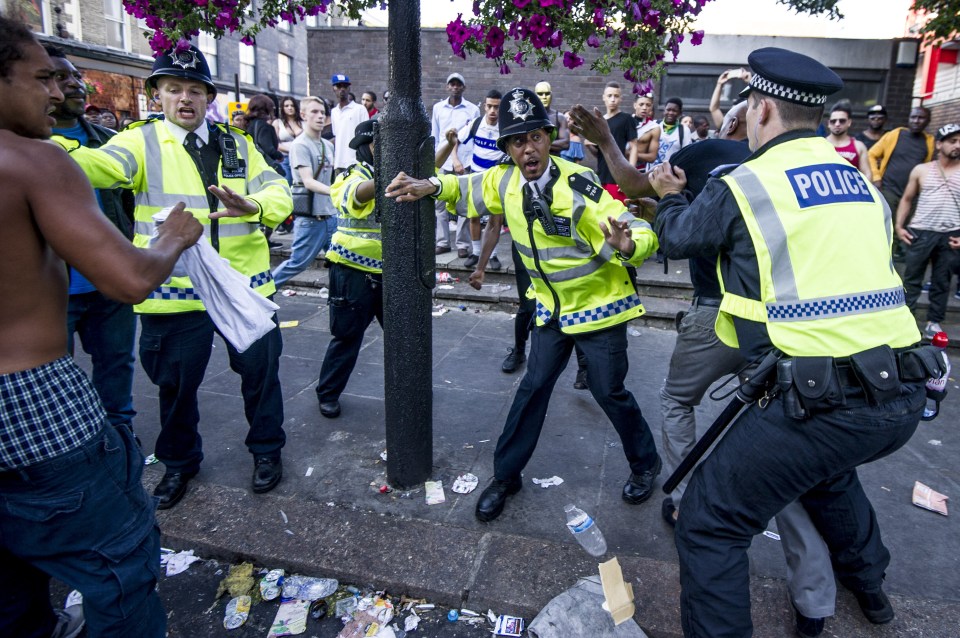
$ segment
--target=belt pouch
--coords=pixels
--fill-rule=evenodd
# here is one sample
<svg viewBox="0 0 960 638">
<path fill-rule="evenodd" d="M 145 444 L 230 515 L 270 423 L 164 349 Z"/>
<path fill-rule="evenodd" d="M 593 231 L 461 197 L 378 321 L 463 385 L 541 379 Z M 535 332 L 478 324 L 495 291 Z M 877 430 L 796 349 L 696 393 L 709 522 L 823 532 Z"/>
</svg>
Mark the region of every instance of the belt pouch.
<svg viewBox="0 0 960 638">
<path fill-rule="evenodd" d="M 793 383 L 801 403 L 808 414 L 831 410 L 845 405 L 844 395 L 839 380 L 833 357 L 796 357 L 790 360 L 792 364 Z"/>
<path fill-rule="evenodd" d="M 850 356 L 850 362 L 855 374 L 860 381 L 871 404 L 879 405 L 899 397 L 901 381 L 898 372 L 896 356 L 892 349 L 885 344 Z"/>
<path fill-rule="evenodd" d="M 777 381 L 780 391 L 785 415 L 795 420 L 804 420 L 809 416 L 801 402 L 799 394 L 794 384 L 792 363 L 793 359 L 781 359 L 777 364 Z"/>
</svg>

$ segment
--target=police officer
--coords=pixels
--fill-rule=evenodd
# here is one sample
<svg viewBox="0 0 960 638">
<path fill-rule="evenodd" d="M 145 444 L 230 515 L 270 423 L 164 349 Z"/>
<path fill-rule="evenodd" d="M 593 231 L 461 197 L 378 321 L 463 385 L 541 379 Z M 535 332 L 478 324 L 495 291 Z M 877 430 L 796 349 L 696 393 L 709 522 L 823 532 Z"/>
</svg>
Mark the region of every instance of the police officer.
<svg viewBox="0 0 960 638">
<path fill-rule="evenodd" d="M 338 210 L 337 228 L 325 257 L 330 263 L 329 309 L 331 338 L 323 361 L 316 391 L 321 414 L 328 418 L 337 418 L 341 413 L 340 398 L 358 358 L 365 331 L 374 318 L 383 325 L 381 225 L 375 210 L 375 192 L 373 172 L 373 143 L 374 119 L 359 123 L 348 146 L 356 151 L 358 161 L 339 176 L 331 188 L 331 197 Z"/>
<path fill-rule="evenodd" d="M 387 195 L 408 202 L 430 195 L 453 204 L 465 196 L 470 206 L 485 208 L 491 215 L 492 228 L 470 283 L 479 288 L 485 265 L 505 216 L 523 263 L 531 278 L 538 312 L 527 371 L 517 391 L 495 451 L 493 481 L 479 497 L 475 516 L 482 521 L 491 521 L 501 514 L 507 497 L 522 488 L 521 473 L 535 450 L 553 388 L 576 343 L 587 355 L 589 389 L 618 432 L 632 473 L 623 488 L 622 498 L 632 504 L 646 501 L 662 465 L 654 441 L 637 403 L 623 383 L 627 370 L 626 322 L 645 313 L 625 265 L 640 265 L 659 245 L 648 224 L 633 217 L 599 185 L 591 170 L 548 154 L 556 131 L 536 93 L 519 87 L 507 92 L 500 106 L 498 147 L 513 160 L 479 174 L 415 180 L 401 172 L 387 188 Z"/>
<path fill-rule="evenodd" d="M 924 404 L 923 374 L 915 364 L 922 353 L 914 349 L 920 337 L 914 320 L 906 308 L 901 283 L 890 262 L 891 214 L 881 194 L 814 132 L 828 96 L 843 88 L 838 75 L 809 57 L 778 48 L 764 48 L 748 56 L 754 75 L 747 89 L 747 132 L 752 155 L 721 179 L 710 180 L 693 202 L 684 194 L 685 174 L 665 163 L 649 176 L 660 197 L 655 228 L 667 252 L 678 257 L 718 253 L 723 295 L 715 329 L 727 345 L 738 346 L 749 361 L 765 358 L 772 352 L 783 353 L 766 398 L 749 408 L 695 471 L 685 492 L 675 535 L 680 559 L 682 623 L 685 636 L 738 636 L 751 634 L 748 550 L 751 537 L 763 531 L 769 520 L 795 498 L 805 506 L 831 551 L 838 580 L 853 592 L 865 616 L 873 623 L 889 622 L 895 613 L 880 586 L 890 557 L 881 541 L 874 512 L 857 478 L 856 466 L 889 454 L 907 442 L 916 427 Z M 856 242 L 834 240 L 857 236 Z"/>
<path fill-rule="evenodd" d="M 292 212 L 292 201 L 286 180 L 270 168 L 249 137 L 237 128 L 205 123 L 206 107 L 216 94 L 205 59 L 196 46 L 158 56 L 145 87 L 162 108 L 164 118 L 134 123 L 100 149 L 67 148 L 96 188 L 120 186 L 135 191 L 135 245 L 145 247 L 154 231 L 153 214 L 182 200 L 204 226 L 204 235 L 234 269 L 248 277 L 252 288 L 267 297 L 274 295 L 267 242 L 258 225 L 276 226 Z M 166 465 L 166 473 L 154 491 L 161 509 L 171 508 L 183 497 L 189 480 L 198 472 L 202 458 L 197 392 L 209 360 L 215 327 L 187 277 L 174 277 L 134 308 L 141 316 L 140 358 L 147 375 L 159 388 L 160 433 L 155 448 L 156 457 Z M 253 492 L 261 493 L 273 489 L 283 476 L 280 452 L 285 442 L 282 398 L 278 374 L 282 341 L 277 327 L 241 354 L 227 341 L 231 369 L 240 374 L 245 413 L 250 427 L 245 443 L 254 457 Z"/>
</svg>

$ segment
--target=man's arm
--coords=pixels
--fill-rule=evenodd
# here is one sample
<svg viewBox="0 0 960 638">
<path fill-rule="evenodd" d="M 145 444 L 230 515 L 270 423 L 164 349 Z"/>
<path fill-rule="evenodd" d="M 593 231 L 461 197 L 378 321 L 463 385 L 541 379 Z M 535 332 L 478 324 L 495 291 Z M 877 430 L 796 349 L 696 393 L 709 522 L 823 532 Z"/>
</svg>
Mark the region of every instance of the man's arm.
<svg viewBox="0 0 960 638">
<path fill-rule="evenodd" d="M 558 123 L 556 139 L 551 143 L 550 150 L 553 153 L 557 153 L 569 149 L 570 136 L 569 127 L 566 116 L 562 113 L 558 111 L 557 116 Z"/>
<path fill-rule="evenodd" d="M 445 134 L 445 140 L 436 148 L 435 161 L 435 168 L 440 169 L 452 153 L 455 154 L 460 142 L 459 136 L 465 128 L 469 134 L 469 129 L 465 127 L 458 132 L 455 128 L 449 129 Z"/>
<path fill-rule="evenodd" d="M 654 228 L 660 242 L 660 249 L 669 259 L 680 259 L 703 255 L 718 254 L 726 244 L 725 220 L 730 221 L 724 214 L 729 211 L 736 211 L 736 217 L 740 215 L 735 198 L 722 180 L 711 180 L 707 184 L 701 194 L 691 202 L 687 198 L 686 194 L 676 193 L 665 195 L 658 204 Z"/>
<path fill-rule="evenodd" d="M 722 125 L 724 117 L 720 105 L 720 98 L 723 85 L 732 79 L 744 79 L 749 82 L 748 72 L 741 68 L 728 70 L 722 73 L 718 78 L 708 106 L 715 129 L 719 130 Z"/>
<path fill-rule="evenodd" d="M 128 304 L 139 303 L 167 278 L 182 251 L 196 243 L 202 233 L 202 225 L 179 204 L 158 229 L 158 238 L 149 249 L 136 248 L 102 214 L 89 183 L 83 172 L 58 149 L 45 144 L 37 144 L 37 151 L 33 155 L 37 165 L 45 167 L 42 180 L 35 176 L 27 179 L 28 202 L 40 232 L 56 253 L 92 282 L 104 295 Z"/>
<path fill-rule="evenodd" d="M 50 140 L 65 149 L 85 174 L 93 188 L 104 189 L 122 188 L 137 190 L 137 184 L 142 174 L 143 151 L 142 136 L 139 132 L 116 134 L 109 143 L 99 148 L 92 148 L 81 146 L 78 141 L 58 136 L 52 136 Z"/>
<path fill-rule="evenodd" d="M 868 156 L 870 164 L 872 180 L 875 185 L 879 187 L 883 177 L 882 162 L 888 151 L 887 147 L 895 145 L 897 129 L 884 134 L 868 151 Z"/>
<path fill-rule="evenodd" d="M 907 245 L 911 245 L 914 237 L 906 227 L 907 222 L 911 212 L 914 200 L 920 191 L 922 184 L 922 175 L 927 164 L 921 164 L 916 166 L 912 169 L 903 195 L 900 200 L 896 213 L 895 231 L 900 241 Z"/>
<path fill-rule="evenodd" d="M 250 217 L 247 221 L 254 222 L 258 221 L 271 228 L 275 227 L 288 217 L 292 211 L 293 204 L 289 186 L 285 178 L 274 171 L 267 163 L 263 155 L 255 151 L 252 141 L 247 135 L 245 139 L 248 146 L 248 160 L 246 184 L 247 190 L 246 195 L 237 193 L 225 186 L 210 186 L 209 190 L 219 199 L 226 209 L 209 215 L 211 219 L 226 217 Z"/>
<path fill-rule="evenodd" d="M 860 140 L 854 140 L 856 149 L 858 156 L 858 167 L 862 174 L 863 173 L 867 180 L 872 182 L 872 172 L 866 146 Z"/>
<path fill-rule="evenodd" d="M 644 133 L 637 141 L 638 149 L 637 162 L 655 162 L 659 149 L 659 140 L 662 129 L 658 126 L 654 126 Z"/>
<path fill-rule="evenodd" d="M 610 171 L 619 187 L 627 197 L 640 197 L 653 195 L 646 179 L 628 160 L 617 146 L 606 120 L 602 116 L 599 110 L 595 108 L 590 113 L 582 105 L 577 105 L 571 111 L 571 116 L 573 129 L 576 133 L 593 142 L 602 152 Z"/>
</svg>

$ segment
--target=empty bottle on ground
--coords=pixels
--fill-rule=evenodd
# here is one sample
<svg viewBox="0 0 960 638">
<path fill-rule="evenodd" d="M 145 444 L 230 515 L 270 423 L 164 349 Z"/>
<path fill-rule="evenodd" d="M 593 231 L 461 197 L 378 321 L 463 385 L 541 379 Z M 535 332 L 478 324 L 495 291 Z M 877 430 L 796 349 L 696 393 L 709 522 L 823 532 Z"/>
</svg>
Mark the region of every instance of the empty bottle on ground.
<svg viewBox="0 0 960 638">
<path fill-rule="evenodd" d="M 594 556 L 599 557 L 606 553 L 607 546 L 602 533 L 593 519 L 585 512 L 571 503 L 565 507 L 567 526 L 584 550 Z"/>
</svg>

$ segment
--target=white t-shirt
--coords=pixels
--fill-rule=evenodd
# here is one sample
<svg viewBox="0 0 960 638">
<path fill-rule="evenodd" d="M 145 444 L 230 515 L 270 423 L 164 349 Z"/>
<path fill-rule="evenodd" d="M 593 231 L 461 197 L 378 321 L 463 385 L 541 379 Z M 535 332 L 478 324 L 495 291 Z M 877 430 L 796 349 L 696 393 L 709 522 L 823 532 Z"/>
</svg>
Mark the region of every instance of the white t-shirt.
<svg viewBox="0 0 960 638">
<path fill-rule="evenodd" d="M 449 98 L 436 103 L 433 107 L 431 119 L 431 133 L 435 140 L 435 150 L 444 142 L 446 132 L 452 128 L 459 131 L 462 127 L 473 122 L 480 115 L 479 108 L 471 102 L 463 99 L 459 105 L 454 106 L 449 103 Z M 472 140 L 466 144 L 460 144 L 457 153 L 459 160 L 464 167 L 470 166 L 473 152 L 473 144 Z M 453 158 L 449 157 L 441 168 L 446 171 L 453 171 Z"/>
<path fill-rule="evenodd" d="M 476 172 L 485 170 L 501 162 L 505 154 L 498 149 L 496 143 L 499 133 L 498 124 L 488 125 L 484 117 L 480 122 L 472 140 L 467 140 L 473 125 L 473 120 L 458 131 L 458 138 L 461 144 L 472 143 L 473 151 L 469 166 Z"/>
<path fill-rule="evenodd" d="M 345 107 L 335 106 L 331 112 L 331 128 L 335 139 L 334 162 L 334 169 L 345 169 L 356 162 L 356 151 L 350 148 L 349 143 L 354 137 L 356 128 L 361 122 L 370 119 L 367 110 L 361 105 L 350 101 Z"/>
<path fill-rule="evenodd" d="M 657 159 L 649 167 L 655 166 L 671 159 L 674 154 L 681 148 L 689 145 L 693 143 L 693 134 L 683 125 L 678 123 L 671 133 L 666 132 L 663 122 L 659 122 L 661 130 Z"/>
</svg>

